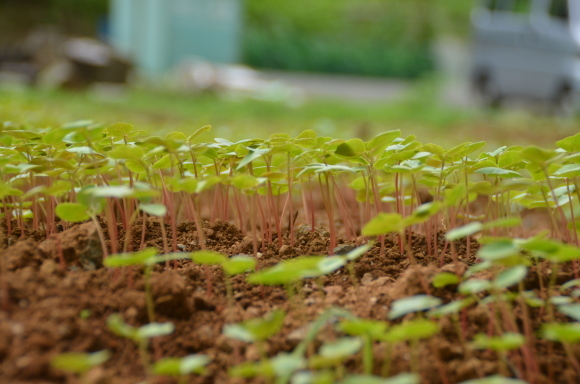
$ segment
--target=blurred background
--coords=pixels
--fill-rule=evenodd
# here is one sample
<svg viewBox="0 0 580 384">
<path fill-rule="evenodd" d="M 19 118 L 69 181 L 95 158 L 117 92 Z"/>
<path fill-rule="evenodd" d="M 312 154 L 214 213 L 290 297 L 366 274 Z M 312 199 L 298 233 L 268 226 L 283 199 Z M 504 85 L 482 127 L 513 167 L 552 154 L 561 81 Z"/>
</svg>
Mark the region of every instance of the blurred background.
<svg viewBox="0 0 580 384">
<path fill-rule="evenodd" d="M 574 23 L 568 17 L 567 0 L 321 0 L 313 1 L 253 0 L 0 0 L 0 120 L 36 127 L 58 126 L 68 121 L 86 119 L 107 123 L 124 121 L 159 134 L 175 130 L 191 131 L 209 123 L 215 128 L 207 137 L 245 138 L 249 134 L 264 138 L 277 131 L 296 134 L 305 129 L 314 129 L 321 135 L 368 138 L 384 130 L 401 129 L 404 135 L 416 134 L 421 141 L 452 145 L 465 141 L 487 140 L 493 145 L 550 144 L 579 130 L 573 111 L 575 83 L 558 78 L 557 92 L 531 102 L 505 98 L 510 91 L 497 70 L 507 60 L 518 77 L 522 72 L 506 52 L 519 51 L 521 47 L 493 46 L 507 41 L 531 43 L 546 40 L 541 32 L 550 28 L 534 22 L 536 9 L 545 9 L 546 19 Z M 497 31 L 520 24 L 523 30 L 500 36 Z M 562 47 L 576 60 L 580 47 Z M 485 61 L 486 56 L 502 58 L 497 63 Z M 531 81 L 521 76 L 517 85 Z M 548 59 L 543 67 L 555 67 Z M 496 21 L 502 23 L 500 29 L 494 29 Z M 516 96 L 532 96 L 520 91 Z"/>
</svg>

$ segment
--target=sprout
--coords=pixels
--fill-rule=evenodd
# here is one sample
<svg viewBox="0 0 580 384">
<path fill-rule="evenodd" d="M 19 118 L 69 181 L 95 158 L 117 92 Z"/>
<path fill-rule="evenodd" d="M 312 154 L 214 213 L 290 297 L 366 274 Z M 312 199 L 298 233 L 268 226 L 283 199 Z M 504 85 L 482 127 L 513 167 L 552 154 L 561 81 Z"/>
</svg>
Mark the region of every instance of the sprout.
<svg viewBox="0 0 580 384">
<path fill-rule="evenodd" d="M 206 265 L 218 265 L 223 269 L 225 276 L 227 297 L 229 308 L 233 307 L 233 290 L 231 281 L 231 277 L 249 271 L 253 271 L 255 268 L 256 262 L 254 258 L 246 255 L 240 255 L 234 256 L 228 259 L 226 256 L 216 252 L 208 251 L 193 252 L 191 256 L 193 261 L 199 264 Z M 211 275 L 207 274 L 206 278 L 211 279 Z"/>
<path fill-rule="evenodd" d="M 419 312 L 427 310 L 438 306 L 442 303 L 441 299 L 432 296 L 426 295 L 417 295 L 397 300 L 393 302 L 391 310 L 389 313 L 389 319 L 392 320 L 396 319 L 410 313 Z"/>
<path fill-rule="evenodd" d="M 151 338 L 169 335 L 174 332 L 175 326 L 171 323 L 161 323 L 153 322 L 137 328 L 131 326 L 124 322 L 121 316 L 117 314 L 112 314 L 107 319 L 107 325 L 110 330 L 117 335 L 130 340 L 136 343 L 138 347 L 144 368 L 148 373 L 151 370 L 148 349 L 149 341 Z"/>
<path fill-rule="evenodd" d="M 155 321 L 154 306 L 154 302 L 152 292 L 150 279 L 153 268 L 157 263 L 189 258 L 189 254 L 185 253 L 176 253 L 157 256 L 157 249 L 153 248 L 147 248 L 139 252 L 117 254 L 109 256 L 104 262 L 104 266 L 111 268 L 120 268 L 132 266 L 142 266 L 144 272 L 143 276 L 145 288 L 147 306 L 149 321 Z"/>
<path fill-rule="evenodd" d="M 152 366 L 152 371 L 155 375 L 164 376 L 179 376 L 179 383 L 186 383 L 188 375 L 195 373 L 196 374 L 205 374 L 206 370 L 205 367 L 211 360 L 208 356 L 195 354 L 193 355 L 189 355 L 182 358 L 169 357 L 158 360 Z"/>
<path fill-rule="evenodd" d="M 104 363 L 112 357 L 108 350 L 103 350 L 98 352 L 88 353 L 65 353 L 58 355 L 51 360 L 51 366 L 57 369 L 83 376 L 91 369 Z M 82 378 L 81 382 L 85 380 Z"/>
</svg>

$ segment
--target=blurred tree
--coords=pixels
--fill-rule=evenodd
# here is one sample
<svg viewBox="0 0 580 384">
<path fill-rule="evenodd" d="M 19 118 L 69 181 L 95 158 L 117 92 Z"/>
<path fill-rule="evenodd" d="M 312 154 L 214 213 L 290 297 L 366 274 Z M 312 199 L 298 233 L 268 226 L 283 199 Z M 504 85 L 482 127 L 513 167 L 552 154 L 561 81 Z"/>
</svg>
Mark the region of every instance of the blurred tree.
<svg viewBox="0 0 580 384">
<path fill-rule="evenodd" d="M 430 45 L 441 33 L 466 36 L 469 29 L 469 12 L 472 5 L 470 1 L 458 0 L 320 0 L 314 2 L 303 0 L 288 1 L 282 0 L 246 0 L 246 21 L 245 52 L 247 62 L 257 66 L 299 70 L 356 73 L 403 77 L 416 77 L 432 68 Z"/>
</svg>

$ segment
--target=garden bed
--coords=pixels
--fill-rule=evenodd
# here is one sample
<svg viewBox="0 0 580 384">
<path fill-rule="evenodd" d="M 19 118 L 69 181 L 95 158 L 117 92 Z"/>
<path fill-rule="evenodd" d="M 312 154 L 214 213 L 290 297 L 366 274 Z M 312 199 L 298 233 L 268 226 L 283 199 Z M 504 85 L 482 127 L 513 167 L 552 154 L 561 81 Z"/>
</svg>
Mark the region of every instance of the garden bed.
<svg viewBox="0 0 580 384">
<path fill-rule="evenodd" d="M 278 133 L 267 141 L 251 140 L 233 143 L 223 139 L 203 145 L 174 131 L 164 139 L 147 136 L 122 123 L 105 128 L 82 122 L 47 132 L 41 138 L 31 131 L 8 129 L 0 137 L 7 160 L 1 162 L 0 281 L 0 382 L 19 383 L 172 383 L 420 383 L 577 383 L 580 376 L 580 309 L 578 227 L 577 218 L 580 134 L 558 142 L 558 152 L 532 147 L 503 148 L 469 158 L 483 143 L 467 143 L 451 149 L 398 138 L 399 132 L 386 132 L 369 141 L 320 139 L 310 130 L 293 139 Z"/>
</svg>

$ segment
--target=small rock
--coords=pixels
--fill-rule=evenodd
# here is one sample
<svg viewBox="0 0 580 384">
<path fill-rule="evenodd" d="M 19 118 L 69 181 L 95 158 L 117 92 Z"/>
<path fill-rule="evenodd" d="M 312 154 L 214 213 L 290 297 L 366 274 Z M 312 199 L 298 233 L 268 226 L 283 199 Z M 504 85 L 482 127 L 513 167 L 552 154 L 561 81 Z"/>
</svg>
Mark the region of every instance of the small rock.
<svg viewBox="0 0 580 384">
<path fill-rule="evenodd" d="M 305 225 L 307 224 L 300 226 L 297 231 L 298 238 L 306 235 L 310 232 L 312 231 L 312 227 L 309 225 Z"/>
<path fill-rule="evenodd" d="M 112 378 L 107 376 L 106 371 L 101 367 L 94 367 L 93 369 L 89 370 L 85 376 L 83 377 L 83 381 L 88 384 L 104 384 L 109 383 Z"/>
<path fill-rule="evenodd" d="M 279 255 L 283 256 L 287 255 L 291 255 L 293 252 L 294 251 L 293 248 L 288 245 L 282 245 L 279 249 Z"/>
<path fill-rule="evenodd" d="M 366 284 L 373 287 L 382 287 L 390 283 L 395 281 L 392 277 L 388 276 L 382 276 L 384 277 L 380 277 L 375 280 L 370 281 L 370 282 Z"/>
<path fill-rule="evenodd" d="M 40 273 L 44 275 L 51 275 L 58 269 L 58 265 L 54 260 L 50 259 L 46 259 L 42 264 L 40 269 Z"/>
<path fill-rule="evenodd" d="M 293 331 L 288 335 L 288 339 L 291 340 L 300 341 L 304 339 L 310 330 L 312 325 L 308 324 L 306 325 L 301 327 Z"/>
<path fill-rule="evenodd" d="M 230 338 L 223 334 L 221 334 L 216 340 L 215 344 L 218 349 L 226 353 L 230 353 L 233 351 L 233 347 L 232 342 L 236 340 L 234 340 Z"/>
<path fill-rule="evenodd" d="M 317 299 L 313 297 L 310 297 L 304 300 L 304 304 L 307 306 L 311 306 L 317 304 L 318 300 Z"/>
<path fill-rule="evenodd" d="M 323 289 L 327 293 L 326 298 L 326 303 L 329 304 L 334 304 L 338 303 L 338 302 L 343 295 L 343 287 L 339 285 L 333 285 L 335 286 L 330 286 Z"/>
<path fill-rule="evenodd" d="M 263 255 L 263 253 L 259 252 L 257 252 L 256 256 L 257 258 L 261 258 Z"/>
<path fill-rule="evenodd" d="M 208 300 L 207 295 L 203 294 L 196 293 L 193 297 L 193 306 L 195 310 L 215 310 L 216 306 Z"/>
<path fill-rule="evenodd" d="M 245 359 L 249 361 L 256 361 L 260 360 L 260 354 L 258 349 L 256 345 L 252 344 L 247 347 L 245 353 Z"/>
<path fill-rule="evenodd" d="M 244 297 L 244 293 L 242 292 L 237 292 L 236 294 L 235 292 L 234 299 L 237 300 L 238 300 Z"/>
<path fill-rule="evenodd" d="M 133 320 L 136 319 L 139 314 L 139 312 L 136 307 L 132 306 L 133 307 L 129 307 L 125 312 L 125 318 Z"/>
<path fill-rule="evenodd" d="M 245 236 L 242 240 L 241 244 L 241 248 L 244 249 L 249 248 L 247 247 L 253 246 L 253 237 L 251 236 Z"/>
<path fill-rule="evenodd" d="M 364 274 L 361 280 L 361 285 L 365 286 L 366 285 L 370 284 L 374 279 L 371 273 L 369 272 L 368 272 Z"/>
<path fill-rule="evenodd" d="M 325 287 L 324 290 L 327 294 L 337 294 L 342 293 L 343 289 L 343 287 L 339 285 L 333 285 L 331 286 Z"/>
<path fill-rule="evenodd" d="M 250 318 L 259 316 L 260 314 L 260 309 L 254 306 L 251 306 L 246 309 L 246 317 Z"/>
<path fill-rule="evenodd" d="M 207 348 L 213 345 L 215 341 L 211 326 L 207 324 L 204 325 L 196 329 L 196 337 L 198 341 L 203 347 Z"/>
<path fill-rule="evenodd" d="M 79 263 L 85 270 L 92 270 L 102 265 L 102 249 L 96 225 L 92 222 L 88 222 L 71 228 L 65 231 L 52 236 L 38 245 L 38 249 L 45 257 L 59 260 L 61 253 L 67 264 L 72 263 L 74 264 Z"/>
</svg>

